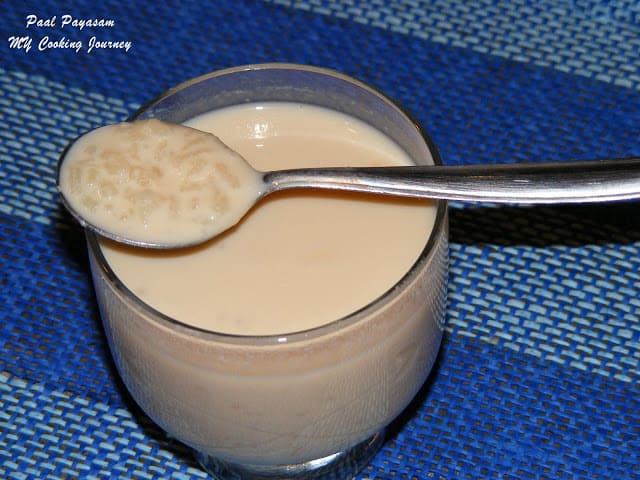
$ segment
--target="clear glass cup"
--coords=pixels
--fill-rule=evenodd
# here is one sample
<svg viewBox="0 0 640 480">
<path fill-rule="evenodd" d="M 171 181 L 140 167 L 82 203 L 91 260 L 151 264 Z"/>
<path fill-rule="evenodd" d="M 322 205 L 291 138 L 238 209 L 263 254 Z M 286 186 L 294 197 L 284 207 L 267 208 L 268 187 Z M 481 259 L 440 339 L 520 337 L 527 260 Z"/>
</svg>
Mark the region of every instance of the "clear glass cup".
<svg viewBox="0 0 640 480">
<path fill-rule="evenodd" d="M 110 267 L 101 250 L 99 237 L 87 231 L 87 240 L 94 285 L 108 342 L 120 375 L 135 401 L 164 431 L 193 448 L 202 467 L 217 479 L 306 478 L 351 478 L 368 463 L 383 442 L 385 428 L 407 407 L 427 378 L 435 360 L 443 333 L 448 259 L 448 222 L 445 202 L 438 202 L 435 225 L 418 260 L 400 281 L 384 295 L 350 315 L 309 331 L 270 336 L 228 335 L 191 327 L 148 306 L 123 284 Z M 337 110 L 365 121 L 395 140 L 417 164 L 441 163 L 434 147 L 416 124 L 391 100 L 363 83 L 333 71 L 314 67 L 288 64 L 260 64 L 228 69 L 199 77 L 175 87 L 139 110 L 132 118 L 157 117 L 177 124 L 215 109 L 247 102 L 283 101 L 309 103 Z"/>
</svg>

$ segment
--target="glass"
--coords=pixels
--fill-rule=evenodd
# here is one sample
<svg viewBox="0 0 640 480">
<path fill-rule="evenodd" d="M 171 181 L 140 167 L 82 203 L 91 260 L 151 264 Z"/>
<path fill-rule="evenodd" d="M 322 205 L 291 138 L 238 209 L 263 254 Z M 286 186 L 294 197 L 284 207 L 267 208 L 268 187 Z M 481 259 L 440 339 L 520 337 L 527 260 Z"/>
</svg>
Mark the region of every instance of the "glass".
<svg viewBox="0 0 640 480">
<path fill-rule="evenodd" d="M 439 201 L 434 227 L 418 260 L 400 282 L 382 296 L 355 313 L 318 328 L 282 335 L 256 337 L 224 334 L 194 328 L 153 309 L 133 294 L 116 276 L 102 254 L 98 237 L 87 231 L 87 240 L 94 284 L 107 339 L 119 373 L 136 402 L 164 431 L 193 448 L 201 466 L 217 479 L 306 478 L 352 478 L 376 453 L 383 441 L 385 428 L 405 409 L 426 380 L 438 352 L 443 329 L 448 261 L 446 203 Z M 223 70 L 191 80 L 170 90 L 139 110 L 133 118 L 155 117 L 178 123 L 218 108 L 248 102 L 284 101 L 309 103 L 331 108 L 366 121 L 396 141 L 417 164 L 440 163 L 436 150 L 412 120 L 389 99 L 363 83 L 333 71 L 301 65 L 265 64 Z"/>
</svg>

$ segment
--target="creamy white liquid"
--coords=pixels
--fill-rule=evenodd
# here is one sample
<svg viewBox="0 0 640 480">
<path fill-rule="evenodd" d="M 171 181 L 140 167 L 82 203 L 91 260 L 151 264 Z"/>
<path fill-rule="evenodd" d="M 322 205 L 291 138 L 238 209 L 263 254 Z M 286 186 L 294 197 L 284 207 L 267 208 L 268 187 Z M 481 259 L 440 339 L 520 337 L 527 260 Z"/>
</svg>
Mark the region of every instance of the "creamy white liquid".
<svg viewBox="0 0 640 480">
<path fill-rule="evenodd" d="M 441 338 L 446 284 L 446 226 L 440 223 L 429 253 L 406 280 L 374 308 L 363 311 L 346 324 L 337 323 L 311 335 L 273 337 L 265 341 L 203 334 L 160 319 L 127 298 L 101 266 L 93 245 L 90 249 L 93 278 L 107 337 L 119 371 L 130 392 L 146 413 L 170 434 L 198 450 L 231 462 L 265 465 L 293 464 L 316 459 L 344 450 L 378 432 L 405 408 L 423 383 L 435 359 Z M 185 323 L 208 329 L 243 334 L 264 334 L 297 331 L 328 322 L 357 310 L 384 293 L 402 277 L 422 251 L 432 228 L 434 210 L 429 202 L 320 192 L 301 191 L 279 194 L 258 205 L 236 228 L 196 249 L 170 252 L 118 247 L 102 241 L 103 254 L 117 275 L 144 301 Z M 308 106 L 274 105 L 235 107 L 198 118 L 189 124 L 213 131 L 260 169 L 298 166 L 395 164 L 408 162 L 403 152 L 381 134 L 350 118 Z"/>
<path fill-rule="evenodd" d="M 429 201 L 321 191 L 279 192 L 267 198 L 248 214 L 238 226 L 220 237 L 197 248 L 171 251 L 149 251 L 105 244 L 106 259 L 118 275 L 140 298 L 158 310 L 185 323 L 216 332 L 251 335 L 280 334 L 308 329 L 345 316 L 363 307 L 390 289 L 409 269 L 423 249 L 433 223 L 435 209 Z M 213 132 L 259 170 L 314 166 L 365 166 L 410 164 L 410 160 L 398 146 L 369 126 L 334 112 L 309 106 L 272 105 L 235 107 L 203 116 L 188 123 L 192 127 Z M 165 228 L 174 229 L 170 221 Z"/>
<path fill-rule="evenodd" d="M 193 244 L 209 238 L 234 225 L 251 206 L 259 194 L 261 183 L 258 173 L 251 169 L 242 158 L 213 135 L 204 134 L 200 131 L 154 119 L 115 124 L 96 129 L 79 138 L 68 151 L 60 169 L 59 188 L 68 204 L 83 220 L 105 232 L 136 242 L 166 245 L 177 244 Z"/>
</svg>

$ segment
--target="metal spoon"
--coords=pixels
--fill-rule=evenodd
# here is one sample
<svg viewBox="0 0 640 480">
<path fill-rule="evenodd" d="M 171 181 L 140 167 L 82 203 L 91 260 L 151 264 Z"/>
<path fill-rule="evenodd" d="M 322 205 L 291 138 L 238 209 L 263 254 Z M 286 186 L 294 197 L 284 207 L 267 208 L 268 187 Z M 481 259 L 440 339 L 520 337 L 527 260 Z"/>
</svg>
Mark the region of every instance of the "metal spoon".
<svg viewBox="0 0 640 480">
<path fill-rule="evenodd" d="M 264 189 L 262 195 L 285 189 L 308 187 L 385 194 L 399 196 L 473 202 L 537 204 L 580 203 L 616 201 L 640 198 L 640 157 L 601 160 L 515 164 L 497 164 L 446 166 L 420 166 L 299 169 L 268 172 L 263 174 Z"/>
<path fill-rule="evenodd" d="M 87 214 L 70 201 L 60 180 L 60 172 L 68 155 L 64 154 L 58 166 L 57 185 L 65 205 L 83 226 L 113 240 L 127 244 L 150 248 L 176 248 L 190 246 L 206 241 L 237 223 L 257 200 L 276 192 L 291 189 L 312 188 L 348 191 L 409 197 L 478 202 L 520 204 L 547 204 L 621 201 L 640 198 L 640 158 L 628 158 L 570 162 L 449 166 L 430 166 L 311 168 L 258 172 L 243 164 L 242 169 L 251 171 L 257 181 L 250 182 L 246 187 L 253 189 L 236 215 L 224 219 L 212 228 L 191 238 L 143 238 L 120 231 L 113 231 L 109 226 L 91 221 Z M 221 142 L 215 136 L 174 124 L 172 128 L 189 130 L 189 135 L 201 135 L 203 140 Z M 244 162 L 243 158 L 225 146 L 235 162 Z M 124 139 L 112 139 L 114 143 Z"/>
</svg>

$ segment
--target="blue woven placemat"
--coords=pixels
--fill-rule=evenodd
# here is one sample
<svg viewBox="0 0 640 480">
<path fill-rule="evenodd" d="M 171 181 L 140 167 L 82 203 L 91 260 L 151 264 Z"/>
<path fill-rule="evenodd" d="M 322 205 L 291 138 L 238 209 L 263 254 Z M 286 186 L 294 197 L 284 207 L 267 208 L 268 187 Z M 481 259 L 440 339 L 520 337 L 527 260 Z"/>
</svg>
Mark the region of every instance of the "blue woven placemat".
<svg viewBox="0 0 640 480">
<path fill-rule="evenodd" d="M 132 402 L 117 376 L 108 353 L 90 283 L 82 234 L 59 206 L 54 189 L 55 162 L 65 145 L 83 130 L 126 118 L 136 107 L 167 88 L 190 77 L 233 65 L 271 61 L 299 62 L 334 68 L 373 84 L 406 106 L 433 137 L 446 164 L 558 160 L 640 155 L 640 7 L 636 1 L 563 0 L 466 2 L 461 0 L 410 1 L 352 0 L 169 2 L 67 2 L 63 9 L 56 1 L 10 2 L 0 18 L 2 49 L 0 56 L 0 312 L 0 479 L 131 478 L 205 478 L 184 446 L 167 437 Z M 389 441 L 359 478 L 366 479 L 522 479 L 537 478 L 640 479 L 640 204 L 521 208 L 451 204 L 451 261 L 447 329 L 437 367 L 414 403 L 396 423 Z M 91 48 L 92 40 L 129 43 L 128 49 Z M 113 19 L 113 26 L 87 26 L 86 19 Z"/>
</svg>

